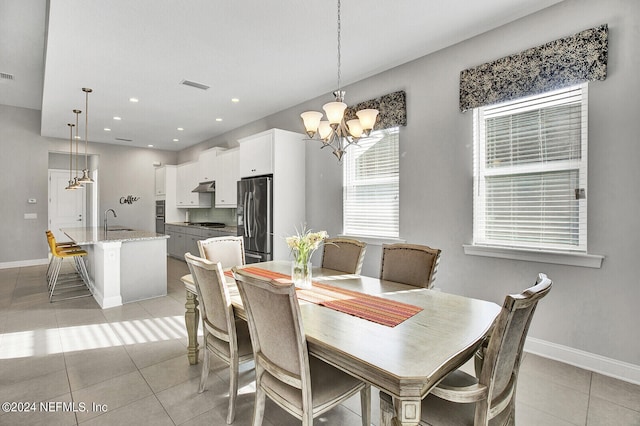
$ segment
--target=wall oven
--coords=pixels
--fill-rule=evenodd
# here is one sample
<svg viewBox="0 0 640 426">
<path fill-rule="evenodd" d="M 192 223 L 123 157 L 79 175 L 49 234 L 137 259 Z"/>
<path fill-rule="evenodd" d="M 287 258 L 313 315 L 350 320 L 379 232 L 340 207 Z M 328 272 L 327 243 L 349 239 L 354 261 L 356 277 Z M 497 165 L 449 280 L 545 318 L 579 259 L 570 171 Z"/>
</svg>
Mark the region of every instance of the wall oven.
<svg viewBox="0 0 640 426">
<path fill-rule="evenodd" d="M 165 200 L 156 200 L 156 209 L 155 213 L 156 227 L 156 233 L 161 234 L 165 234 Z"/>
</svg>

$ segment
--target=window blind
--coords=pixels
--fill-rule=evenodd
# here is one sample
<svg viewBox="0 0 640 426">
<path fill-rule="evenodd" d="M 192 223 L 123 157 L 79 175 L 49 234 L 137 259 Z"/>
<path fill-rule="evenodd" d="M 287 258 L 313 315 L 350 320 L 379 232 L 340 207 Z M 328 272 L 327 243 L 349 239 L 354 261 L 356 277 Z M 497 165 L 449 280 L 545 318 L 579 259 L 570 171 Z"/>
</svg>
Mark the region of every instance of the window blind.
<svg viewBox="0 0 640 426">
<path fill-rule="evenodd" d="M 474 243 L 481 244 L 557 250 L 586 251 L 586 206 L 587 150 L 587 86 L 586 84 L 497 105 L 477 108 L 474 116 L 476 145 L 474 207 Z"/>
<path fill-rule="evenodd" d="M 399 236 L 399 130 L 397 126 L 389 129 L 373 132 L 369 138 L 360 140 L 358 144 L 350 147 L 343 164 L 343 233 L 350 235 L 396 238 Z"/>
</svg>

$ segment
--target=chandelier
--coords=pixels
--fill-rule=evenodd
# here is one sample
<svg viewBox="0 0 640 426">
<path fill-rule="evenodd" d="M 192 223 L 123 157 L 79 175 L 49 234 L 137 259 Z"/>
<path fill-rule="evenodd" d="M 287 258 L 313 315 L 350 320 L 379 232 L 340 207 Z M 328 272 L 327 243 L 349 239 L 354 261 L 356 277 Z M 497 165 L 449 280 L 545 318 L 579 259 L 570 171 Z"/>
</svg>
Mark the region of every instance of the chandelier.
<svg viewBox="0 0 640 426">
<path fill-rule="evenodd" d="M 86 97 L 85 110 L 85 166 L 82 171 L 83 175 L 78 181 L 79 183 L 84 184 L 91 184 L 95 181 L 89 176 L 88 163 L 88 151 L 87 153 L 88 147 L 88 95 L 92 92 L 92 88 L 82 88 L 82 91 L 85 92 Z"/>
<path fill-rule="evenodd" d="M 340 164 L 347 147 L 353 144 L 357 144 L 360 138 L 369 136 L 375 124 L 378 113 L 378 109 L 364 109 L 356 112 L 357 119 L 348 120 L 345 124 L 344 115 L 347 106 L 344 102 L 345 91 L 341 90 L 341 6 L 341 0 L 337 1 L 337 77 L 338 89 L 333 92 L 336 101 L 327 103 L 323 106 L 327 119 L 322 121 L 323 113 L 316 111 L 306 111 L 301 114 L 306 133 L 312 141 L 316 133 L 323 144 L 321 148 L 331 147 Z"/>
</svg>

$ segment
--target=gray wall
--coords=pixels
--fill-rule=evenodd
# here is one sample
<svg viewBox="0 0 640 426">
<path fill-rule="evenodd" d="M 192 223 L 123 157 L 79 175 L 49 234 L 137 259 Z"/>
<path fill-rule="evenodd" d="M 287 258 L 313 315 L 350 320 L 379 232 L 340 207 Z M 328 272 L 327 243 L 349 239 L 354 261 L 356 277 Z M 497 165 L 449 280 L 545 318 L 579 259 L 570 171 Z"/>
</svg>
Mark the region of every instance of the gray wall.
<svg viewBox="0 0 640 426">
<path fill-rule="evenodd" d="M 48 202 L 48 184 L 49 152 L 68 152 L 68 141 L 40 136 L 40 111 L 0 105 L 0 168 L 2 176 L 0 180 L 0 192 L 2 199 L 0 206 L 0 234 L 3 242 L 0 246 L 0 265 L 15 262 L 31 262 L 47 258 L 48 250 L 44 232 L 47 228 Z M 99 157 L 99 181 L 98 189 L 99 221 L 103 220 L 102 213 L 106 208 L 114 208 L 118 214 L 117 223 L 145 230 L 155 230 L 155 174 L 152 162 L 159 161 L 165 164 L 176 164 L 177 153 L 172 152 L 89 143 L 89 153 Z M 131 205 L 119 205 L 120 197 L 128 195 L 140 196 L 141 200 Z M 34 220 L 24 220 L 24 213 L 37 213 L 38 218 Z M 27 204 L 28 198 L 35 198 L 38 204 Z"/>
<path fill-rule="evenodd" d="M 537 272 L 544 271 L 554 280 L 554 289 L 539 307 L 530 336 L 640 366 L 640 334 L 637 330 L 637 312 L 634 301 L 640 298 L 636 252 L 640 238 L 640 199 L 634 191 L 640 179 L 640 146 L 636 143 L 640 132 L 640 79 L 636 76 L 640 65 L 640 3 L 636 0 L 568 0 L 533 15 L 347 87 L 347 102 L 352 104 L 398 90 L 407 91 L 408 125 L 401 129 L 400 234 L 406 240 L 442 248 L 443 257 L 436 285 L 445 291 L 500 302 L 506 293 L 518 291 L 532 282 Z M 462 245 L 472 242 L 472 116 L 458 112 L 458 78 L 461 70 L 605 23 L 610 24 L 609 78 L 589 85 L 589 252 L 607 256 L 601 269 L 594 269 L 468 256 L 463 253 Z M 43 232 L 46 228 L 46 175 L 48 150 L 64 151 L 64 141 L 39 137 L 39 111 L 0 106 L 1 189 L 0 230 L 4 244 L 0 246 L 0 262 L 46 258 Z M 152 161 L 171 162 L 172 153 L 91 145 L 91 152 L 100 155 L 100 211 L 114 206 L 123 222 L 130 219 L 132 227 L 151 227 L 153 190 Z M 307 222 L 310 227 L 335 235 L 341 231 L 341 171 L 330 153 L 318 150 L 318 143 L 307 143 Z M 179 153 L 175 160 L 182 162 L 195 158 L 200 151 L 211 146 L 235 146 L 238 138 L 274 127 L 301 132 L 300 111 L 318 108 L 330 98 L 330 94 L 280 112 Z M 364 273 L 378 274 L 380 247 L 368 247 Z M 121 195 L 142 195 L 145 204 L 122 207 L 117 203 Z M 38 221 L 23 220 L 24 212 L 38 212 Z M 37 205 L 27 205 L 27 198 L 38 198 Z"/>
<path fill-rule="evenodd" d="M 554 281 L 554 289 L 539 307 L 529 336 L 640 366 L 640 333 L 637 327 L 638 316 L 634 301 L 640 298 L 636 255 L 640 236 L 640 199 L 635 191 L 640 178 L 640 147 L 637 142 L 640 131 L 640 80 L 637 75 L 640 65 L 640 3 L 636 0 L 568 0 L 533 15 L 347 87 L 347 103 L 352 104 L 398 90 L 407 92 L 408 125 L 401 129 L 400 197 L 400 236 L 410 242 L 426 244 L 443 249 L 443 255 L 436 285 L 445 291 L 490 300 L 501 303 L 506 293 L 517 292 L 532 283 L 538 272 L 546 272 Z M 608 79 L 589 84 L 589 118 L 588 235 L 590 252 L 607 256 L 601 269 L 595 269 L 464 255 L 462 245 L 472 243 L 472 113 L 459 113 L 458 103 L 459 74 L 461 70 L 567 36 L 604 23 L 610 25 Z M 341 231 L 341 170 L 330 153 L 319 150 L 317 143 L 307 142 L 307 224 L 314 229 L 326 229 L 331 236 Z M 179 161 L 188 161 L 200 150 L 213 146 L 234 146 L 238 138 L 273 127 L 302 131 L 299 113 L 308 109 L 317 109 L 331 97 L 327 95 L 275 114 L 180 153 Z M 379 271 L 380 247 L 369 245 L 363 272 L 375 276 Z"/>
</svg>

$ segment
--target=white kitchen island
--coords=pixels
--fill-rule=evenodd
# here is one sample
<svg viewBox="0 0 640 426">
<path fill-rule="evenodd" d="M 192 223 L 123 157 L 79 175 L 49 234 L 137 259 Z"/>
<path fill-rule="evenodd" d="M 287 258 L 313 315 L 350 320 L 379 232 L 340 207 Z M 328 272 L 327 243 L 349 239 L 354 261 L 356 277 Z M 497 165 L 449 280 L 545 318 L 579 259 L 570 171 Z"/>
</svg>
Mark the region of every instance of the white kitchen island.
<svg viewBox="0 0 640 426">
<path fill-rule="evenodd" d="M 167 236 L 153 232 L 127 229 L 119 227 L 105 232 L 103 228 L 91 227 L 89 228 L 67 228 L 61 229 L 69 238 L 88 252 L 86 263 L 90 280 L 88 284 L 96 300 L 103 309 L 123 305 L 121 304 L 167 295 Z"/>
</svg>

